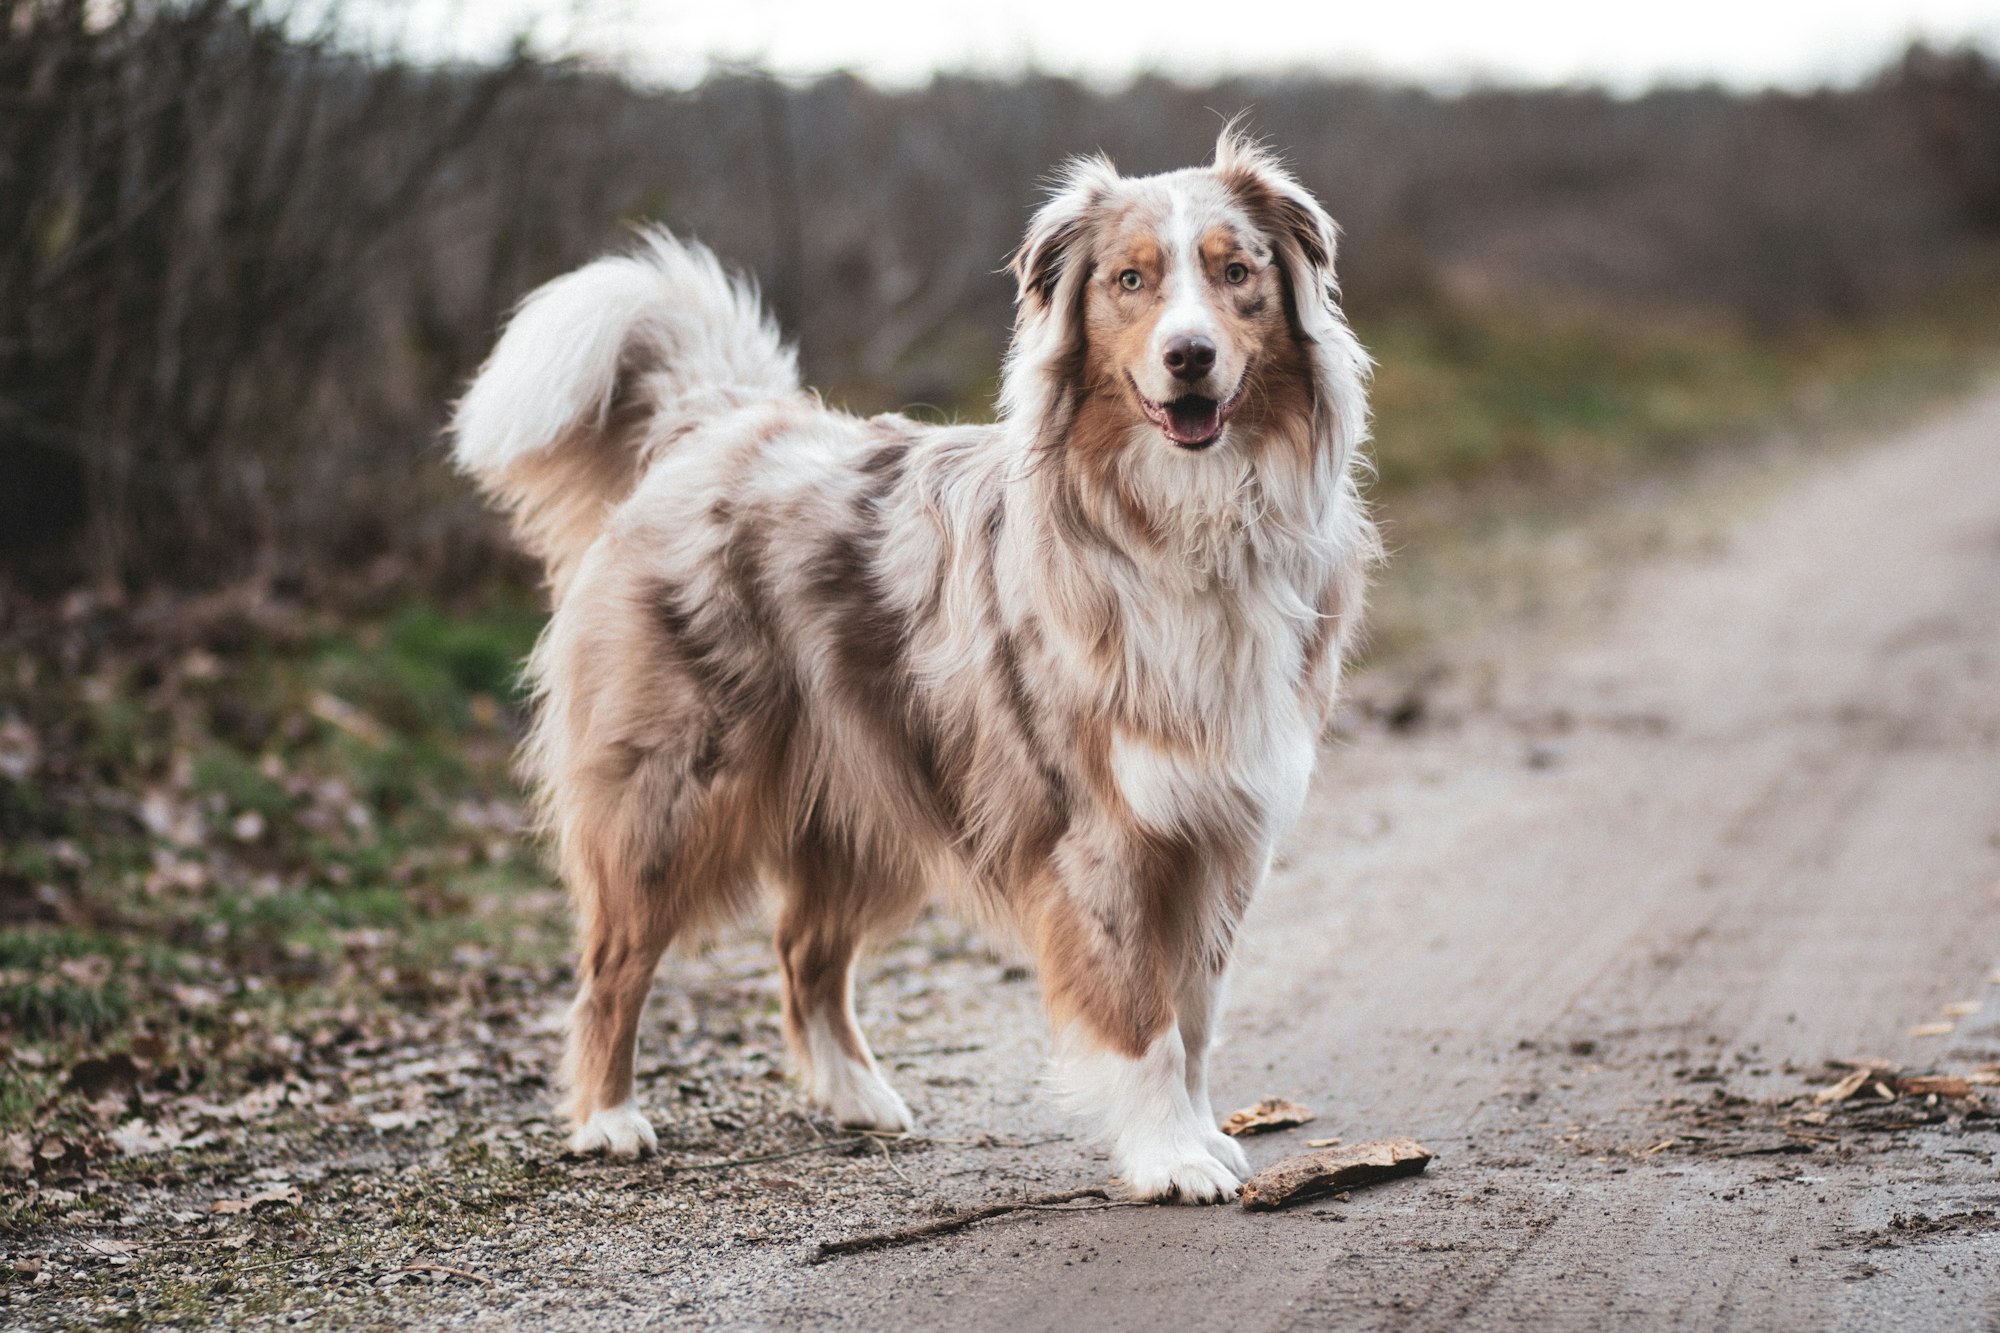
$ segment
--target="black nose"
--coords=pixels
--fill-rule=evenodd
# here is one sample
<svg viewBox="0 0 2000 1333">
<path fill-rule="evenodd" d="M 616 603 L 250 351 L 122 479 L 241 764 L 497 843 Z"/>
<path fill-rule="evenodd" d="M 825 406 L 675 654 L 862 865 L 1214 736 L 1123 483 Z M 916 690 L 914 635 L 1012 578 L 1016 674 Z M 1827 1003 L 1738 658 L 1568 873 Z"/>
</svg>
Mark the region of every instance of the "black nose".
<svg viewBox="0 0 2000 1333">
<path fill-rule="evenodd" d="M 1216 360 L 1216 347 L 1208 337 L 1194 334 L 1182 334 L 1169 340 L 1162 358 L 1166 367 L 1175 378 L 1192 381 L 1209 373 Z"/>
</svg>

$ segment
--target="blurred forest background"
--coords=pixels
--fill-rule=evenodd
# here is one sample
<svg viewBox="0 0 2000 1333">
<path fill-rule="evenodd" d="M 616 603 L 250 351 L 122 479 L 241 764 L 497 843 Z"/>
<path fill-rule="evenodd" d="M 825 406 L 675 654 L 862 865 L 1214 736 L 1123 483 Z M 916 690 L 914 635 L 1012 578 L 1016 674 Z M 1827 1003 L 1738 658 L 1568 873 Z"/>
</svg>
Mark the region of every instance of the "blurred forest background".
<svg viewBox="0 0 2000 1333">
<path fill-rule="evenodd" d="M 1113 92 L 1057 78 L 951 78 L 892 92 L 840 75 L 803 83 L 724 69 L 690 91 L 664 91 L 524 54 L 494 65 L 441 67 L 353 49 L 254 0 L 0 0 L 0 1057 L 0 1173 L 117 1155 L 75 1059 L 110 1049 L 145 1086 L 225 1088 L 310 1064 L 316 1033 L 366 1030 L 371 1006 L 424 1015 L 561 988 L 561 906 L 523 841 L 507 761 L 520 724 L 514 671 L 541 621 L 534 577 L 444 458 L 436 433 L 514 300 L 653 219 L 703 239 L 760 280 L 817 385 L 838 405 L 970 418 L 987 415 L 1012 308 L 1002 266 L 1055 163 L 1100 148 L 1133 173 L 1205 161 L 1223 117 L 1245 110 L 1345 226 L 1341 270 L 1353 322 L 1377 358 L 1378 501 L 1394 525 L 1426 504 L 1579 503 L 1629 478 L 1801 423 L 1852 422 L 1963 384 L 1992 362 L 2000 300 L 2000 66 L 1981 52 L 1914 48 L 1862 86 L 1817 92 L 1477 90 L 1456 95 L 1352 81 L 1241 79 L 1198 88 L 1145 77 Z"/>
<path fill-rule="evenodd" d="M 1204 161 L 1223 117 L 1244 110 L 1343 223 L 1342 275 L 1353 319 L 1382 362 L 1380 452 L 1386 486 L 1550 466 L 1636 429 L 1685 442 L 1726 422 L 1726 411 L 1658 398 L 1721 392 L 1738 411 L 1775 353 L 1929 314 L 1990 286 L 2000 226 L 2000 69 L 1979 54 L 1915 50 L 1861 89 L 1815 93 L 1492 91 L 1453 96 L 1352 82 L 1242 80 L 1193 89 L 1150 78 L 1111 93 L 1052 78 L 1005 84 L 945 77 L 918 91 L 884 92 L 839 75 L 803 85 L 723 72 L 689 92 L 642 91 L 608 76 L 522 58 L 497 68 L 432 68 L 356 55 L 248 0 L 0 0 L 0 561 L 18 589 L 212 587 L 252 575 L 307 588 L 391 562 L 396 587 L 446 589 L 493 576 L 494 534 L 433 444 L 448 403 L 489 347 L 505 309 L 534 285 L 622 241 L 629 223 L 654 219 L 701 238 L 760 279 L 816 386 L 863 411 L 917 404 L 954 416 L 985 415 L 1009 323 L 1011 290 L 1000 271 L 1048 170 L 1067 155 L 1101 148 L 1133 173 Z"/>
</svg>

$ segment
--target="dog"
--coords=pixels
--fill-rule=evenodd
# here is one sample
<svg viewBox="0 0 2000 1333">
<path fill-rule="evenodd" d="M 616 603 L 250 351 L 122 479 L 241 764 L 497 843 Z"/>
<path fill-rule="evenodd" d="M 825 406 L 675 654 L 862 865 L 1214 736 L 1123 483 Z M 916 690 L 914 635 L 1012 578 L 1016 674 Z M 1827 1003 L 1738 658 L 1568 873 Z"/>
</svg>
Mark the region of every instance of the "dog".
<svg viewBox="0 0 2000 1333">
<path fill-rule="evenodd" d="M 519 308 L 454 413 L 454 460 L 511 516 L 519 540 L 546 565 L 554 613 L 528 665 L 536 712 L 523 763 L 580 919 L 579 983 L 564 1069 L 575 1151 L 633 1156 L 657 1143 L 632 1091 L 636 1027 L 663 950 L 737 918 L 773 889 L 784 1030 L 806 1093 L 839 1123 L 894 1133 L 913 1124 L 856 1026 L 851 985 L 857 948 L 907 926 L 933 891 L 1015 932 L 1034 953 L 1053 1034 L 1052 1084 L 1101 1135 L 1133 1197 L 1204 1202 L 1235 1196 L 1249 1164 L 1214 1120 L 1205 1073 L 1233 939 L 1281 834 L 1301 806 L 1379 545 L 1361 495 L 1369 362 L 1338 306 L 1335 224 L 1271 151 L 1226 128 L 1209 166 L 1127 178 L 1101 155 L 1064 166 L 1011 261 L 1018 308 L 994 425 L 936 425 L 833 411 L 801 386 L 793 355 L 746 286 L 699 246 L 650 230 L 633 253 L 600 260 L 538 288 Z"/>
</svg>

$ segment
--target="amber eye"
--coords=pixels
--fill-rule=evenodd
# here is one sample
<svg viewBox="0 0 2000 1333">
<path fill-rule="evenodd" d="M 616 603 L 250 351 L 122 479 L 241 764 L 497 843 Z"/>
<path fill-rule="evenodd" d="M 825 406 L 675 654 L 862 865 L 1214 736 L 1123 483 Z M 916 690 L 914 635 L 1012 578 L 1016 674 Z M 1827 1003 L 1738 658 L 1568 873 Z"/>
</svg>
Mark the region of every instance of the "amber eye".
<svg viewBox="0 0 2000 1333">
<path fill-rule="evenodd" d="M 1225 280 L 1232 285 L 1239 285 L 1246 281 L 1249 275 L 1248 267 L 1240 262 L 1233 262 L 1225 268 L 1224 273 Z"/>
<path fill-rule="evenodd" d="M 1142 275 L 1135 269 L 1128 269 L 1121 272 L 1118 276 L 1118 284 L 1127 291 L 1137 291 L 1144 285 Z"/>
</svg>

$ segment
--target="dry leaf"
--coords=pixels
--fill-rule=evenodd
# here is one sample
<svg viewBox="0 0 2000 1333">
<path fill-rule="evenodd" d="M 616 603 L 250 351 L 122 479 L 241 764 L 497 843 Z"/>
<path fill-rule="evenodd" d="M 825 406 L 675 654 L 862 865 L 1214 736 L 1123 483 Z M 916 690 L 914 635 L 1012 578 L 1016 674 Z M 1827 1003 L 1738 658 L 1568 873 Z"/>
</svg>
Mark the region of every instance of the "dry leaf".
<svg viewBox="0 0 2000 1333">
<path fill-rule="evenodd" d="M 385 1132 L 411 1128 L 417 1125 L 428 1123 L 431 1118 L 426 1112 L 411 1110 L 401 1110 L 370 1114 L 365 1117 L 366 1123 L 376 1130 Z"/>
<path fill-rule="evenodd" d="M 1855 1095 L 1871 1079 L 1873 1071 L 1864 1067 L 1853 1071 L 1835 1083 L 1814 1093 L 1813 1099 L 1816 1104 L 1844 1101 Z"/>
<path fill-rule="evenodd" d="M 316 691 L 310 699 L 309 710 L 313 716 L 336 727 L 366 744 L 377 747 L 387 746 L 392 737 L 382 725 L 351 704 L 325 691 Z"/>
<path fill-rule="evenodd" d="M 1933 1095 L 1951 1099 L 1965 1099 L 1975 1095 L 1969 1079 L 1955 1076 L 1915 1076 L 1898 1078 L 1896 1082 L 1897 1088 L 1906 1095 L 1920 1096 Z"/>
<path fill-rule="evenodd" d="M 1339 1136 L 1329 1138 L 1311 1139 L 1305 1140 L 1305 1146 L 1311 1148 L 1324 1148 L 1338 1145 L 1343 1141 Z"/>
<path fill-rule="evenodd" d="M 1315 1113 L 1304 1105 L 1281 1098 L 1267 1098 L 1254 1106 L 1235 1111 L 1223 1120 L 1220 1127 L 1223 1133 L 1237 1137 L 1293 1127 L 1315 1120 Z"/>
<path fill-rule="evenodd" d="M 1946 1004 L 1942 1009 L 1942 1013 L 1951 1018 L 1962 1018 L 1978 1013 L 1983 1007 L 1983 1002 L 1978 1000 L 1966 1000 Z"/>
<path fill-rule="evenodd" d="M 95 1102 L 112 1097 L 125 1097 L 135 1090 L 140 1078 L 140 1071 L 130 1054 L 120 1053 L 111 1056 L 85 1059 L 71 1068 L 68 1085 L 80 1092 L 86 1101 Z"/>
<path fill-rule="evenodd" d="M 295 1205 L 303 1201 L 300 1192 L 295 1186 L 277 1186 L 241 1199 L 215 1199 L 210 1206 L 211 1215 L 235 1215 L 249 1212 L 260 1204 L 272 1203 L 288 1205 Z"/>
<path fill-rule="evenodd" d="M 145 1249 L 141 1243 L 130 1240 L 111 1238 L 86 1237 L 80 1239 L 79 1244 L 87 1254 L 108 1260 L 111 1264 L 121 1266 L 131 1263 L 132 1256 Z"/>
<path fill-rule="evenodd" d="M 174 1124 L 151 1125 L 144 1121 L 135 1119 L 127 1122 L 111 1131 L 108 1138 L 126 1156 L 143 1156 L 170 1150 L 182 1145 L 185 1140 L 184 1131 Z"/>
<path fill-rule="evenodd" d="M 1948 1021 L 1941 1021 L 1921 1024 L 1910 1029 L 1909 1036 L 1914 1037 L 1931 1037 L 1949 1035 L 1954 1031 L 1955 1023 Z"/>
</svg>

